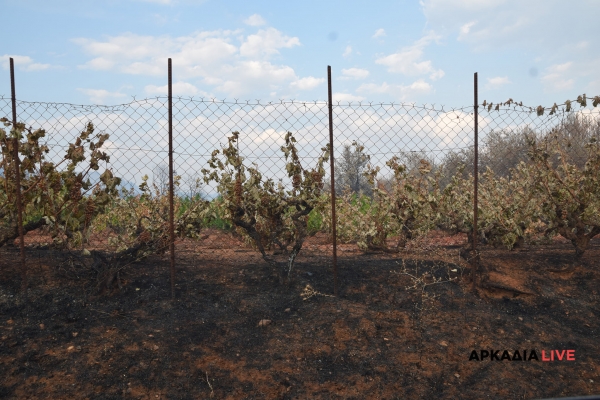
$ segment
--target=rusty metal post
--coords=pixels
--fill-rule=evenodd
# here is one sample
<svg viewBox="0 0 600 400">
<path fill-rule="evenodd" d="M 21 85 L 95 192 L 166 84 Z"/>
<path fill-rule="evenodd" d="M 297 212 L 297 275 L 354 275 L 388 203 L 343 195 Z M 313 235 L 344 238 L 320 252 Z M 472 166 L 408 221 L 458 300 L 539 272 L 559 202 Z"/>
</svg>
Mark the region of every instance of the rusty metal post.
<svg viewBox="0 0 600 400">
<path fill-rule="evenodd" d="M 477 254 L 478 228 L 478 74 L 474 72 L 474 194 L 473 205 L 474 209 L 473 226 L 473 241 L 472 245 L 474 264 L 473 262 L 474 272 L 477 271 L 479 264 L 479 258 Z"/>
<path fill-rule="evenodd" d="M 172 61 L 170 57 L 168 60 L 168 130 L 169 152 L 169 223 L 170 245 L 170 269 L 171 291 L 171 296 L 173 300 L 175 297 L 175 244 L 174 221 L 174 192 L 173 149 L 172 110 Z"/>
<path fill-rule="evenodd" d="M 14 138 L 13 152 L 15 176 L 17 211 L 17 217 L 19 237 L 20 247 L 21 269 L 22 280 L 21 285 L 21 289 L 24 294 L 26 293 L 28 284 L 27 267 L 25 257 L 24 238 L 22 210 L 22 200 L 21 189 L 20 170 L 19 147 L 19 137 Z M 14 61 L 11 56 L 10 61 L 11 89 L 13 128 L 16 134 L 17 126 L 16 99 L 15 90 Z"/>
<path fill-rule="evenodd" d="M 337 277 L 338 273 L 337 266 L 337 246 L 336 215 L 335 209 L 336 199 L 335 189 L 334 160 L 333 129 L 332 95 L 331 66 L 327 66 L 328 84 L 328 96 L 329 118 L 329 128 L 330 150 L 330 160 L 331 182 L 331 202 L 332 224 L 333 255 L 334 288 L 334 295 L 338 295 L 337 286 Z"/>
</svg>

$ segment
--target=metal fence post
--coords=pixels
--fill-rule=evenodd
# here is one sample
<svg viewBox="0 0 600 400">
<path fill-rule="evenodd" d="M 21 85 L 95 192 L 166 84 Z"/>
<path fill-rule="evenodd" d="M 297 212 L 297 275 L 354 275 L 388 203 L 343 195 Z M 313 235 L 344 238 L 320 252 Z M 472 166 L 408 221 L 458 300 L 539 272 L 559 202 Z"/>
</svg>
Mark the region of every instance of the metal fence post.
<svg viewBox="0 0 600 400">
<path fill-rule="evenodd" d="M 473 226 L 473 242 L 472 247 L 473 253 L 472 257 L 474 258 L 473 268 L 474 274 L 477 272 L 479 263 L 479 258 L 477 254 L 478 228 L 478 74 L 477 71 L 474 75 L 474 194 L 473 205 L 474 209 Z"/>
<path fill-rule="evenodd" d="M 170 57 L 168 60 L 168 124 L 169 158 L 169 223 L 170 245 L 170 268 L 171 296 L 173 300 L 175 297 L 175 253 L 174 214 L 174 195 L 173 146 L 172 113 L 172 61 Z"/>
<path fill-rule="evenodd" d="M 337 297 L 337 277 L 338 273 L 337 268 L 337 242 L 336 219 L 335 205 L 336 203 L 334 165 L 334 156 L 333 133 L 332 95 L 331 66 L 327 66 L 328 84 L 328 96 L 329 118 L 329 128 L 330 150 L 330 160 L 331 182 L 331 200 L 332 222 L 333 253 L 334 292 Z"/>
<path fill-rule="evenodd" d="M 22 280 L 21 285 L 21 289 L 23 293 L 26 293 L 28 284 L 27 267 L 25 257 L 24 238 L 22 210 L 22 202 L 21 187 L 20 170 L 19 147 L 19 137 L 15 135 L 13 147 L 13 155 L 14 161 L 17 210 L 17 217 L 19 237 L 20 247 L 21 269 Z M 17 121 L 16 104 L 15 87 L 14 64 L 13 58 L 11 56 L 10 61 L 11 89 L 13 129 L 17 133 Z"/>
</svg>

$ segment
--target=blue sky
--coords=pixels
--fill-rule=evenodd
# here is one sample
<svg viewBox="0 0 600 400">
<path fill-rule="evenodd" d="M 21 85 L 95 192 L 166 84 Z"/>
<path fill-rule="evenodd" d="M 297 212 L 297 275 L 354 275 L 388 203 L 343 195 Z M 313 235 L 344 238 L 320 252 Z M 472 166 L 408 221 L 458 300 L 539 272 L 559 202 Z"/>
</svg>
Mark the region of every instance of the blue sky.
<svg viewBox="0 0 600 400">
<path fill-rule="evenodd" d="M 472 104 L 473 72 L 479 72 L 480 98 L 496 102 L 512 98 L 530 105 L 559 103 L 583 93 L 600 95 L 600 1 L 521 0 L 317 1 L 109 0 L 3 0 L 0 59 L 0 94 L 10 95 L 8 56 L 16 60 L 17 97 L 22 100 L 64 102 L 83 104 L 118 104 L 166 93 L 167 58 L 172 57 L 176 95 L 211 98 L 271 101 L 280 99 L 323 100 L 327 98 L 326 67 L 332 65 L 334 98 L 341 101 L 416 102 L 456 107 Z"/>
</svg>

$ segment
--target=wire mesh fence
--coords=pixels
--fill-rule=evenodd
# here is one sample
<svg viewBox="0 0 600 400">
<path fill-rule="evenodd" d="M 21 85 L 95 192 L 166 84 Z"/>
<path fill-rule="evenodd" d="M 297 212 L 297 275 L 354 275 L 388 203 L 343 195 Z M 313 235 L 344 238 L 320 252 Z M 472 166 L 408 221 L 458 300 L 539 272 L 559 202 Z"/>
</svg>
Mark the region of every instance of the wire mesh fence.
<svg viewBox="0 0 600 400">
<path fill-rule="evenodd" d="M 232 132 L 239 132 L 237 150 L 245 163 L 253 165 L 263 176 L 289 189 L 294 185 L 286 168 L 287 160 L 282 149 L 288 131 L 294 135 L 301 164 L 307 169 L 314 165 L 329 142 L 329 105 L 327 101 L 231 102 L 211 99 L 175 98 L 172 102 L 173 156 L 173 175 L 179 176 L 179 185 L 175 187 L 175 196 L 189 199 L 199 196 L 207 200 L 215 200 L 220 194 L 214 182 L 205 183 L 203 171 L 215 150 L 223 148 Z M 332 144 L 336 158 L 335 165 L 336 193 L 348 189 L 370 195 L 371 185 L 362 174 L 367 167 L 378 168 L 381 180 L 389 179 L 393 172 L 388 163 L 394 156 L 409 170 L 416 170 L 423 161 L 440 173 L 442 188 L 460 168 L 464 177 L 473 174 L 475 150 L 474 134 L 475 106 L 449 108 L 408 103 L 338 102 L 331 106 L 334 136 Z M 17 120 L 35 129 L 45 129 L 44 145 L 49 149 L 45 159 L 58 166 L 82 131 L 92 122 L 96 132 L 109 135 L 101 148 L 111 158 L 102 161 L 103 165 L 122 181 L 120 187 L 128 190 L 130 194 L 138 194 L 146 176 L 165 195 L 169 190 L 169 97 L 155 97 L 114 106 L 16 101 Z M 556 135 L 569 141 L 568 154 L 574 164 L 582 168 L 586 161 L 585 145 L 592 139 L 600 140 L 600 112 L 595 108 L 555 107 L 539 110 L 509 101 L 496 105 L 484 103 L 478 105 L 479 147 L 478 169 L 481 174 L 489 168 L 498 176 L 509 177 L 511 169 L 528 160 L 528 140 Z M 11 98 L 0 97 L 0 116 L 10 120 L 12 109 Z M 101 172 L 92 171 L 88 176 L 93 186 L 101 180 Z M 324 182 L 330 182 L 330 176 L 325 176 Z"/>
<path fill-rule="evenodd" d="M 256 164 L 263 176 L 282 182 L 287 187 L 290 183 L 285 168 L 285 158 L 280 148 L 288 131 L 295 135 L 302 164 L 310 167 L 328 141 L 328 111 L 326 102 L 232 102 L 177 97 L 173 102 L 174 172 L 182 178 L 177 195 L 195 195 L 195 184 L 212 153 L 226 144 L 228 135 L 235 131 L 241 133 L 238 144 L 240 155 L 249 163 Z M 344 161 L 344 150 L 355 142 L 363 146 L 371 164 L 381 168 L 383 176 L 390 173 L 385 164 L 391 157 L 397 156 L 409 165 L 425 158 L 435 166 L 444 167 L 450 176 L 460 165 L 473 166 L 473 107 L 450 109 L 416 104 L 352 103 L 333 103 L 334 150 L 339 163 Z M 136 190 L 145 175 L 165 191 L 168 184 L 168 142 L 167 97 L 157 97 L 115 106 L 91 106 L 57 103 L 17 101 L 18 119 L 29 126 L 46 130 L 46 144 L 49 149 L 48 160 L 57 163 L 64 157 L 65 152 L 90 121 L 97 131 L 110 135 L 103 148 L 110 156 L 110 162 L 106 164 L 122 181 L 122 187 Z M 499 175 L 506 176 L 519 162 L 527 159 L 527 134 L 542 137 L 560 129 L 574 143 L 571 152 L 580 165 L 584 160 L 583 146 L 589 139 L 600 135 L 597 110 L 574 110 L 541 116 L 529 107 L 506 105 L 497 110 L 481 107 L 479 123 L 480 134 L 479 159 L 480 172 L 489 167 Z M 10 98 L 0 97 L 0 114 L 9 118 L 11 111 Z M 201 193 L 210 200 L 218 195 L 214 186 L 204 186 Z"/>
<path fill-rule="evenodd" d="M 308 165 L 321 147 L 327 145 L 327 104 L 316 102 L 248 103 L 187 99 L 174 99 L 173 109 L 174 170 L 182 179 L 179 195 L 190 193 L 213 151 L 226 144 L 228 135 L 235 131 L 240 132 L 239 149 L 241 156 L 250 163 L 258 164 L 265 177 L 286 181 L 284 157 L 280 150 L 286 133 L 291 131 L 298 140 L 299 155 Z M 109 166 L 114 174 L 122 178 L 124 187 L 135 189 L 141 182 L 141 178 L 146 175 L 161 188 L 165 188 L 168 183 L 167 97 L 159 97 L 117 106 L 83 106 L 61 103 L 44 103 L 17 101 L 20 120 L 33 127 L 45 129 L 47 133 L 48 159 L 57 163 L 89 121 L 93 124 L 96 130 L 111 135 L 103 147 L 110 156 Z M 2 97 L 0 101 L 0 109 L 3 115 L 10 116 L 11 108 L 10 99 Z M 215 198 L 215 187 L 207 187 L 202 190 L 208 198 Z"/>
</svg>

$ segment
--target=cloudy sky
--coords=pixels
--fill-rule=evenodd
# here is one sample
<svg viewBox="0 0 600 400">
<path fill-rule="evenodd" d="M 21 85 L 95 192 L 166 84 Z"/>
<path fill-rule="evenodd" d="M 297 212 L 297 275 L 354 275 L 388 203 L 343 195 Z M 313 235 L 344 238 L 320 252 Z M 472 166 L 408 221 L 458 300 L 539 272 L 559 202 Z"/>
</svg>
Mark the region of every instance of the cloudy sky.
<svg viewBox="0 0 600 400">
<path fill-rule="evenodd" d="M 2 14 L 0 60 L 0 95 L 10 95 L 9 56 L 16 61 L 17 97 L 22 100 L 64 102 L 83 104 L 122 104 L 132 100 L 166 94 L 167 58 L 173 58 L 174 95 L 211 98 L 271 101 L 280 99 L 327 100 L 326 65 L 332 65 L 334 99 L 342 101 L 406 102 L 427 103 L 454 107 L 472 104 L 473 72 L 479 72 L 480 100 L 501 101 L 511 98 L 531 105 L 559 103 L 583 93 L 600 95 L 600 0 L 566 2 L 561 0 L 431 0 L 326 1 L 103 0 L 1 0 Z"/>
</svg>

